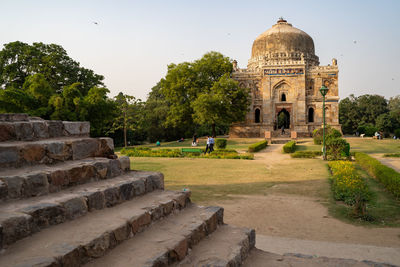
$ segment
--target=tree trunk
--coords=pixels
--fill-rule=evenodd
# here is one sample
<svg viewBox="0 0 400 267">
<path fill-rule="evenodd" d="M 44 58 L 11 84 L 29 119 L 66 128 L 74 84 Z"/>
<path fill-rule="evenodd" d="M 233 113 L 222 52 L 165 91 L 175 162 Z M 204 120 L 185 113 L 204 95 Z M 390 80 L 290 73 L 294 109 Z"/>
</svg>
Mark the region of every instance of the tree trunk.
<svg viewBox="0 0 400 267">
<path fill-rule="evenodd" d="M 124 147 L 127 147 L 127 131 L 126 127 L 127 129 L 126 116 L 126 111 L 124 111 Z"/>
<path fill-rule="evenodd" d="M 216 137 L 216 135 L 215 126 L 216 126 L 214 122 L 212 125 L 212 136 L 215 137 Z"/>
</svg>

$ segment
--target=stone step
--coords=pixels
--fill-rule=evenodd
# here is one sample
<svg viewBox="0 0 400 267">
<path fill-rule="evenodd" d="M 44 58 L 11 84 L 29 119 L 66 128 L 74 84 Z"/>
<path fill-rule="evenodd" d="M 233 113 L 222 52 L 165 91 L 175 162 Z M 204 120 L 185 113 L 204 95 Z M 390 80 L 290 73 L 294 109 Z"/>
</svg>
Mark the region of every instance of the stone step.
<svg viewBox="0 0 400 267">
<path fill-rule="evenodd" d="M 198 228 L 204 229 L 206 226 L 196 228 L 191 222 L 195 220 L 200 227 L 200 218 L 204 218 L 210 224 L 216 223 L 216 215 L 210 216 L 218 211 L 209 211 L 205 209 L 193 208 L 188 209 L 189 214 L 184 222 L 178 219 L 182 217 L 181 212 L 176 212 L 187 204 L 189 193 L 185 192 L 156 191 L 140 197 L 134 201 L 129 201 L 112 208 L 94 212 L 78 219 L 46 229 L 39 233 L 18 242 L 9 247 L 0 257 L 0 266 L 79 266 L 92 260 L 101 257 L 111 249 L 118 248 L 131 240 L 141 240 L 142 233 L 147 233 L 155 231 L 152 238 L 153 242 L 160 246 L 164 246 L 164 242 L 156 242 L 166 235 L 171 235 L 169 230 L 162 228 L 157 229 L 157 225 L 166 226 L 167 221 L 169 227 L 175 228 L 179 225 L 185 225 L 186 232 L 201 233 L 194 231 Z M 146 254 L 127 254 L 123 256 L 129 258 L 135 257 L 140 258 L 156 251 L 150 250 L 144 242 L 139 248 Z M 184 233 L 180 226 L 180 236 Z M 149 225 L 153 229 L 146 229 Z M 176 219 L 171 221 L 170 216 Z M 177 251 L 181 253 L 180 246 Z M 107 256 L 112 254 L 108 252 Z"/>
<path fill-rule="evenodd" d="M 91 211 L 103 209 L 107 207 L 111 207 L 139 196 L 164 187 L 163 175 L 160 173 L 136 171 L 132 171 L 128 173 L 112 179 L 99 181 L 74 187 L 70 189 L 44 196 L 4 203 L 0 205 L 0 248 L 5 247 L 27 236 L 46 228 L 51 225 L 59 224 L 69 220 L 73 220 L 86 214 Z"/>
<path fill-rule="evenodd" d="M 198 243 L 206 236 L 210 234 L 217 229 L 218 225 L 223 224 L 223 209 L 219 207 L 199 207 L 192 205 L 179 213 L 170 216 L 158 222 L 151 226 L 143 232 L 131 239 L 126 241 L 102 257 L 88 263 L 84 266 L 91 267 L 128 266 L 132 267 L 139 266 L 165 266 L 181 260 L 187 255 L 189 249 Z"/>
<path fill-rule="evenodd" d="M 379 263 L 370 261 L 359 261 L 351 259 L 333 258 L 323 257 L 319 257 L 311 255 L 293 254 L 280 255 L 268 252 L 258 249 L 253 249 L 248 256 L 243 265 L 243 267 L 284 267 L 288 266 L 299 267 L 318 267 L 322 266 L 327 267 L 335 267 L 339 266 L 344 267 L 369 267 L 373 266 L 386 267 L 395 267 L 395 265 L 383 263 Z"/>
<path fill-rule="evenodd" d="M 226 225 L 223 225 L 197 245 L 193 247 L 192 251 L 188 255 L 184 260 L 173 265 L 175 267 L 207 266 L 218 266 L 220 267 L 241 266 L 244 261 L 247 257 L 251 249 L 254 248 L 255 242 L 255 231 L 253 230 Z"/>
<path fill-rule="evenodd" d="M 53 165 L 38 165 L 15 169 L 11 169 L 0 171 L 0 201 L 3 200 L 26 198 L 45 195 L 49 193 L 57 192 L 65 188 L 80 184 L 98 180 L 111 178 L 119 175 L 130 169 L 130 164 L 129 157 L 123 156 L 117 159 L 97 158 L 89 158 L 81 160 L 71 161 L 67 161 Z"/>
<path fill-rule="evenodd" d="M 82 136 L 89 137 L 90 131 L 90 122 L 53 121 L 47 121 L 37 117 L 30 117 L 26 114 L 0 114 L 0 142 L 9 141 L 30 141 L 57 137 L 74 136 Z"/>
<path fill-rule="evenodd" d="M 0 171 L 9 168 L 15 168 L 32 165 L 43 164 L 53 164 L 68 160 L 78 160 L 93 157 L 114 157 L 114 149 L 113 140 L 109 138 L 69 137 L 65 137 L 63 138 L 57 138 L 34 141 L 26 141 L 4 142 L 0 142 Z"/>
</svg>

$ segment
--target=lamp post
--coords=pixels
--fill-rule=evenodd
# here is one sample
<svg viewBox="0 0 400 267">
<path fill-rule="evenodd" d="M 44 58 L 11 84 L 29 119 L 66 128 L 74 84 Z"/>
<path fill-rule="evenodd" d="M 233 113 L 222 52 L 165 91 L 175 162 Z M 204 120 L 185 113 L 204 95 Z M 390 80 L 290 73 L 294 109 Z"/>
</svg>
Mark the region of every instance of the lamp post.
<svg viewBox="0 0 400 267">
<path fill-rule="evenodd" d="M 319 91 L 323 97 L 323 159 L 325 160 L 327 159 L 326 154 L 325 134 L 325 101 L 325 97 L 329 89 L 324 85 L 323 84 Z"/>
</svg>

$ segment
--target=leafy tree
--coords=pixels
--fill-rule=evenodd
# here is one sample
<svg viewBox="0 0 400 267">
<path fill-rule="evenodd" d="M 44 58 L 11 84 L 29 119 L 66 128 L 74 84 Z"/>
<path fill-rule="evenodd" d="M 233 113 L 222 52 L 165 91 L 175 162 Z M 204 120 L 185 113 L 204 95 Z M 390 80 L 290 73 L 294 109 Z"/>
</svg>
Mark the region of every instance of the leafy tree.
<svg viewBox="0 0 400 267">
<path fill-rule="evenodd" d="M 114 118 L 117 117 L 117 113 L 116 102 L 111 99 L 107 97 L 109 90 L 103 87 L 92 87 L 89 91 L 87 95 L 83 99 L 83 104 L 85 108 L 86 112 L 86 118 L 90 120 L 91 126 L 91 136 L 102 136 L 109 130 L 113 123 Z"/>
<path fill-rule="evenodd" d="M 140 99 L 136 99 L 135 97 L 123 94 L 121 91 L 115 98 L 116 107 L 118 111 L 116 118 L 115 117 L 111 128 L 109 132 L 114 133 L 115 131 L 122 130 L 123 132 L 124 147 L 127 147 L 128 144 L 127 139 L 127 132 L 136 130 L 140 124 L 140 117 L 142 106 L 143 104 Z"/>
<path fill-rule="evenodd" d="M 394 124 L 392 118 L 389 113 L 386 113 L 379 115 L 377 119 L 376 120 L 376 126 L 378 129 L 378 130 L 382 131 L 387 135 L 389 135 L 389 133 L 393 132 L 394 128 Z"/>
<path fill-rule="evenodd" d="M 342 125 L 342 129 L 343 133 L 352 134 L 356 132 L 359 126 L 369 124 L 375 125 L 377 119 L 380 115 L 389 112 L 387 101 L 384 97 L 377 95 L 364 95 L 357 97 L 350 95 L 350 96 L 340 101 L 339 106 L 339 121 Z"/>
<path fill-rule="evenodd" d="M 0 88 L 22 88 L 25 81 L 28 76 L 32 76 L 38 73 L 42 74 L 54 92 L 60 92 L 63 88 L 76 82 L 80 83 L 83 89 L 82 93 L 86 95 L 90 88 L 97 86 L 102 86 L 104 77 L 96 74 L 91 70 L 79 66 L 79 63 L 70 58 L 61 46 L 53 44 L 34 43 L 30 45 L 22 42 L 16 41 L 4 45 L 4 47 L 0 52 Z"/>
<path fill-rule="evenodd" d="M 357 99 L 352 93 L 350 96 L 341 100 L 339 104 L 339 122 L 342 126 L 342 129 L 343 133 L 352 134 L 357 131 L 358 124 L 360 120 L 360 115 L 357 110 Z"/>
<path fill-rule="evenodd" d="M 217 125 L 243 120 L 249 104 L 249 91 L 246 89 L 239 88 L 238 83 L 231 79 L 232 65 L 228 58 L 217 52 L 209 52 L 200 59 L 191 63 L 185 62 L 177 65 L 173 64 L 169 65 L 167 74 L 165 78 L 161 80 L 161 91 L 169 105 L 168 114 L 166 120 L 167 125 L 184 127 L 191 130 L 195 124 L 210 124 L 212 127 L 213 135 L 215 135 Z"/>
</svg>

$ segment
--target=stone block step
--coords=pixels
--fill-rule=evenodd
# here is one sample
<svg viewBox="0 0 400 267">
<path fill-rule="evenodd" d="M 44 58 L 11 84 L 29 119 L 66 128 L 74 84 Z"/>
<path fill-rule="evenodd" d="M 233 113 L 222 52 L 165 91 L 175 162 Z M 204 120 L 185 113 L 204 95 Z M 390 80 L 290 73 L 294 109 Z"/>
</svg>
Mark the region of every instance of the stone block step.
<svg viewBox="0 0 400 267">
<path fill-rule="evenodd" d="M 386 267 L 395 267 L 395 265 L 383 263 L 379 263 L 370 261 L 359 261 L 351 259 L 332 258 L 324 257 L 318 257 L 314 255 L 291 254 L 281 255 L 264 251 L 259 249 L 253 249 L 245 261 L 243 265 L 245 267 L 285 267 L 289 266 L 298 267 L 318 267 L 322 266 L 327 267 L 369 267 L 373 266 Z"/>
<path fill-rule="evenodd" d="M 44 196 L 4 203 L 0 205 L 0 249 L 5 247 L 27 236 L 46 228 L 51 225 L 59 224 L 69 220 L 73 220 L 86 214 L 91 211 L 103 209 L 107 207 L 111 207 L 134 198 L 153 191 L 164 188 L 163 174 L 152 172 L 132 171 L 128 173 L 112 179 L 99 181 L 74 187 L 73 188 Z"/>
<path fill-rule="evenodd" d="M 85 265 L 87 267 L 107 267 L 112 266 L 117 267 L 128 266 L 133 267 L 154 266 L 167 266 L 175 262 L 182 260 L 187 254 L 189 249 L 198 243 L 206 236 L 215 231 L 219 225 L 223 223 L 223 209 L 219 207 L 199 207 L 192 205 L 179 213 L 170 216 L 158 222 L 151 226 L 143 232 L 131 239 L 126 241 L 102 257 L 95 260 Z"/>
<path fill-rule="evenodd" d="M 137 198 L 133 201 L 129 201 L 115 207 L 93 212 L 83 217 L 46 229 L 39 233 L 19 241 L 8 248 L 0 257 L 0 266 L 79 266 L 103 255 L 111 249 L 130 238 L 136 239 L 140 232 L 153 223 L 171 214 L 184 207 L 188 203 L 189 192 L 156 191 Z M 127 254 L 126 257 L 142 257 L 147 254 Z M 192 212 L 185 222 L 187 224 L 194 220 Z M 198 209 L 198 217 L 208 211 L 203 209 Z M 141 247 L 147 253 L 153 253 L 146 248 L 144 243 Z M 170 231 L 162 230 L 160 238 Z M 177 214 L 175 218 L 181 218 Z M 162 220 L 162 223 L 170 220 Z M 176 226 L 173 222 L 171 226 Z M 155 242 L 159 245 L 163 243 Z"/>
<path fill-rule="evenodd" d="M 29 141 L 49 138 L 71 136 L 83 136 L 88 137 L 90 133 L 90 123 L 88 122 L 55 121 L 47 121 L 37 117 L 30 117 L 26 114 L 0 114 L 0 142 L 9 141 Z"/>
<path fill-rule="evenodd" d="M 4 142 L 0 142 L 0 171 L 9 168 L 15 168 L 32 165 L 41 164 L 52 164 L 63 161 L 70 160 L 78 160 L 90 157 L 107 157 L 114 156 L 114 149 L 113 140 L 109 138 L 69 137 L 62 138 L 57 138 L 35 141 L 26 141 Z"/>
<path fill-rule="evenodd" d="M 244 261 L 247 257 L 251 249 L 254 248 L 255 242 L 255 231 L 253 230 L 226 225 L 223 225 L 197 245 L 193 247 L 192 251 L 188 255 L 184 260 L 172 266 L 177 267 L 213 266 L 225 267 L 236 266 L 241 266 Z"/>
<path fill-rule="evenodd" d="M 117 159 L 97 158 L 89 158 L 81 160 L 63 162 L 53 165 L 38 165 L 15 169 L 11 169 L 0 171 L 0 201 L 3 200 L 26 198 L 45 195 L 49 193 L 57 192 L 64 188 L 93 181 L 111 178 L 119 175 L 130 169 L 130 164 L 129 157 L 124 156 Z"/>
</svg>

